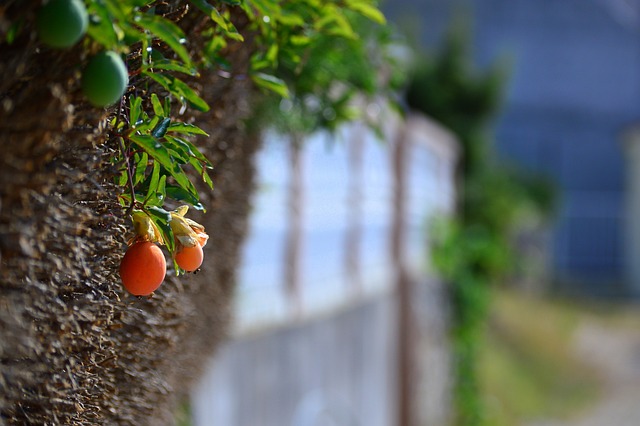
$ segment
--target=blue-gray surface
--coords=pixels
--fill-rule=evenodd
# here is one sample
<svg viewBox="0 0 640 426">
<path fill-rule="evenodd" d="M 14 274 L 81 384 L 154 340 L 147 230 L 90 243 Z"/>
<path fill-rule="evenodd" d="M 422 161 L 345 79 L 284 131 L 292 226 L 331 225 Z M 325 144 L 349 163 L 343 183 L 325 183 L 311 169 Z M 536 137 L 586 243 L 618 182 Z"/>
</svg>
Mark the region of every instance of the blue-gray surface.
<svg viewBox="0 0 640 426">
<path fill-rule="evenodd" d="M 556 179 L 562 189 L 562 203 L 554 232 L 553 265 L 555 277 L 564 282 L 579 282 L 588 289 L 606 293 L 618 287 L 623 277 L 623 260 L 624 156 L 620 135 L 640 114 L 640 26 L 637 3 L 633 0 L 480 0 L 461 2 L 439 0 L 393 0 L 384 3 L 385 12 L 392 21 L 419 23 L 420 36 L 426 49 L 434 49 L 449 26 L 452 17 L 461 11 L 472 11 L 473 54 L 478 65 L 486 65 L 501 57 L 509 59 L 512 72 L 503 113 L 498 120 L 496 131 L 498 149 L 503 156 Z"/>
</svg>

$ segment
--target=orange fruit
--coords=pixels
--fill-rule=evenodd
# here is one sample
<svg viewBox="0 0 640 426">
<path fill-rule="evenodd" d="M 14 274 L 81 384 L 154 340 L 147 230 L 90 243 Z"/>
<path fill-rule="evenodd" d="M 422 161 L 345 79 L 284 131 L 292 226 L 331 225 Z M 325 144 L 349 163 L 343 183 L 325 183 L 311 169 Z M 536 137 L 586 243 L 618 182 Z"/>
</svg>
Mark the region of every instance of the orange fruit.
<svg viewBox="0 0 640 426">
<path fill-rule="evenodd" d="M 121 262 L 120 269 L 120 274 L 124 287 L 132 294 L 138 296 L 145 296 L 149 295 L 159 287 L 165 278 L 166 270 L 166 263 L 164 255 L 159 247 L 153 243 L 149 242 L 137 242 L 128 248 Z"/>
<path fill-rule="evenodd" d="M 188 272 L 192 272 L 198 269 L 201 265 L 203 261 L 203 250 L 201 244 L 197 244 L 193 247 L 184 247 L 175 255 L 175 259 L 179 267 L 183 269 Z"/>
</svg>

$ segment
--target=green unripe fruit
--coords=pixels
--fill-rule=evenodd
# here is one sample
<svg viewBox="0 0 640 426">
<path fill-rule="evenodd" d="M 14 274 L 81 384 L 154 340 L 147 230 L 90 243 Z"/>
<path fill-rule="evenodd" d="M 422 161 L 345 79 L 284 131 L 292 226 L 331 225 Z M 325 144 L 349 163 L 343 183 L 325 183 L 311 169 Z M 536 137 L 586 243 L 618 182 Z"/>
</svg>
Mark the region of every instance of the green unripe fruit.
<svg viewBox="0 0 640 426">
<path fill-rule="evenodd" d="M 45 44 L 51 47 L 58 48 L 65 48 L 73 45 L 80 40 L 87 30 L 88 22 L 88 14 L 83 2 L 80 0 L 51 0 L 38 10 L 36 18 L 36 26 L 39 38 Z"/>
<path fill-rule="evenodd" d="M 128 84 L 128 73 L 125 64 L 117 53 L 110 51 L 100 53 L 93 58 L 91 60 L 84 71 L 82 79 L 82 88 L 85 95 L 92 104 L 99 107 L 111 105 L 120 99 L 124 93 Z"/>
</svg>

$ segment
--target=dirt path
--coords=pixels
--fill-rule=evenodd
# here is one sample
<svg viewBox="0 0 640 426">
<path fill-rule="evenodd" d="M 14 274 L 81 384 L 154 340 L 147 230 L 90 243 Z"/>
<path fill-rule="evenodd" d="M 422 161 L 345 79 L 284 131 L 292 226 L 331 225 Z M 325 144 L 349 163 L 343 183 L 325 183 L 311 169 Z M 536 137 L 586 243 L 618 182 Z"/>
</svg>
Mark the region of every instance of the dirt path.
<svg viewBox="0 0 640 426">
<path fill-rule="evenodd" d="M 579 329 L 576 336 L 576 348 L 581 358 L 601 376 L 604 384 L 601 397 L 585 410 L 570 421 L 538 421 L 528 426 L 640 426 L 640 330 L 623 329 L 604 326 L 586 321 Z"/>
</svg>

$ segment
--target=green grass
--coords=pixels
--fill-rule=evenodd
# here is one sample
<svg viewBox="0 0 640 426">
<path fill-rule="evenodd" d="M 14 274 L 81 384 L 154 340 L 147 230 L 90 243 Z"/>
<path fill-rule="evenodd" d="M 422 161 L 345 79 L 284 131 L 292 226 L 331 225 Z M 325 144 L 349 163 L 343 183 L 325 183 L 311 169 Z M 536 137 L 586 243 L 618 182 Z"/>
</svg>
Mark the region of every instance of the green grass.
<svg viewBox="0 0 640 426">
<path fill-rule="evenodd" d="M 486 424 L 494 426 L 511 426 L 535 419 L 556 418 L 567 418 L 583 409 L 599 395 L 600 382 L 594 372 L 580 361 L 572 346 L 572 338 L 580 321 L 590 315 L 576 305 L 556 301 L 528 298 L 516 293 L 496 292 L 486 333 L 486 340 L 481 352 L 479 363 L 481 384 L 486 406 Z"/>
</svg>

